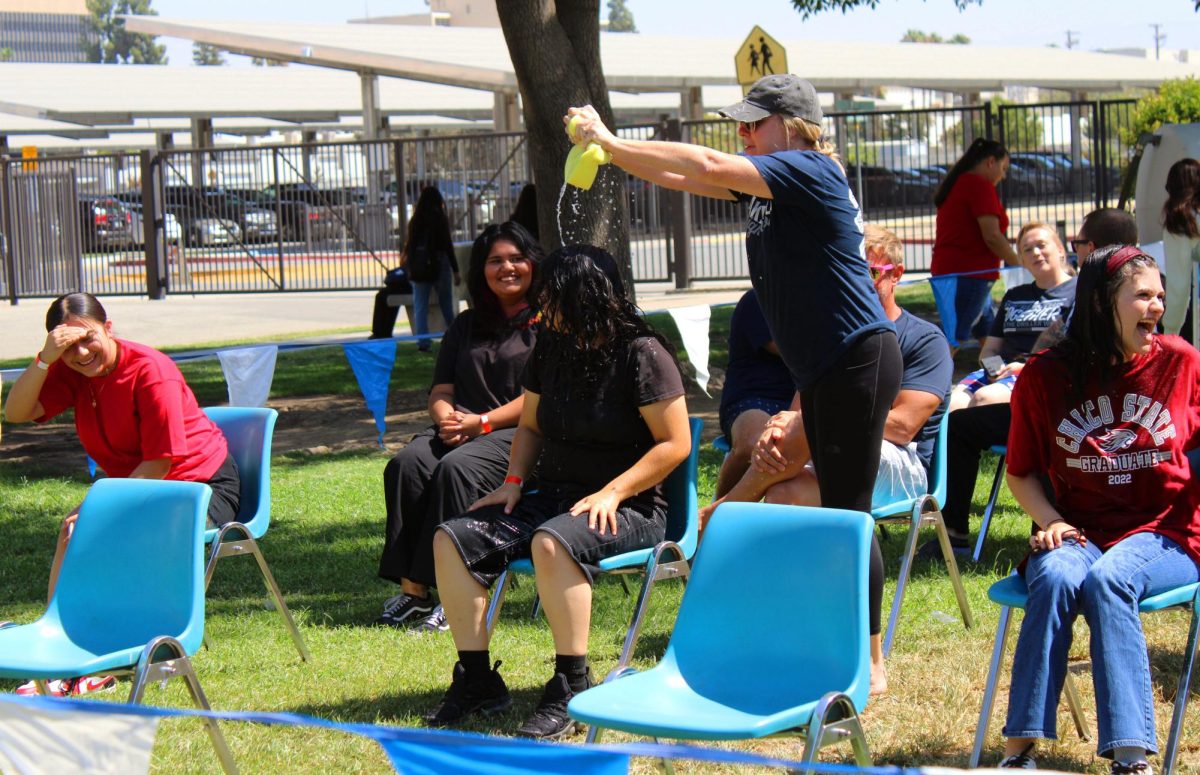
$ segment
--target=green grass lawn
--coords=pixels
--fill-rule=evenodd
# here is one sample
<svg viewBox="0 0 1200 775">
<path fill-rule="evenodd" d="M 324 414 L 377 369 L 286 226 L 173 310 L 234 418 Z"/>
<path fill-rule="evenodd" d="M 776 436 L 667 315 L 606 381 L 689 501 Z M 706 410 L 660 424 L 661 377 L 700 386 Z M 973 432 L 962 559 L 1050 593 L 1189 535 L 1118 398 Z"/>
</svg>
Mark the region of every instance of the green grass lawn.
<svg viewBox="0 0 1200 775">
<path fill-rule="evenodd" d="M 277 455 L 273 462 L 273 525 L 261 544 L 314 656 L 311 663 L 301 662 L 276 613 L 268 609 L 254 563 L 241 557 L 222 560 L 208 597 L 207 633 L 212 646 L 195 656 L 195 668 L 214 707 L 223 710 L 290 711 L 343 721 L 414 726 L 447 687 L 455 654 L 449 634 L 423 635 L 369 626 L 396 587 L 375 577 L 383 526 L 381 473 L 387 457 L 380 451 L 350 453 Z M 965 766 L 973 739 L 998 609 L 985 599 L 988 586 L 1008 573 L 1023 554 L 1029 524 L 1005 490 L 983 563 L 964 563 L 964 579 L 976 620 L 975 630 L 964 630 L 944 568 L 929 563 L 915 567 L 889 668 L 891 691 L 865 709 L 864 724 L 877 764 Z M 0 619 L 30 622 L 42 612 L 51 550 L 61 517 L 84 496 L 88 483 L 81 474 L 28 470 L 0 460 L 0 523 L 8 541 L 0 563 Z M 373 742 L 329 731 L 227 723 L 222 725 L 242 772 L 391 772 L 391 765 Z M 511 734 L 535 704 L 552 665 L 553 648 L 546 622 L 529 620 L 534 585 L 527 578 L 508 597 L 491 649 L 516 699 L 516 709 L 493 723 L 470 726 L 475 731 Z M 273 396 L 357 392 L 340 352 L 319 349 L 281 355 Z M 1166 613 L 1146 619 L 1158 702 L 1159 742 L 1164 743 L 1187 624 L 1184 614 Z M 597 584 L 590 653 L 594 671 L 603 676 L 616 661 L 634 601 L 614 578 Z M 154 772 L 218 772 L 220 768 L 199 722 L 184 719 L 163 721 L 154 752 Z M 681 591 L 679 584 L 658 584 L 637 654 L 636 666 L 649 668 L 665 646 Z M 1064 708 L 1059 717 L 1063 741 L 1044 745 L 1039 760 L 1044 767 L 1100 773 L 1108 770 L 1073 733 Z M 197 363 L 186 367 L 203 404 L 225 400 L 223 381 L 215 364 Z M 1181 754 L 1182 772 L 1197 772 L 1200 761 L 1200 702 L 1192 703 Z M 431 359 L 402 354 L 393 386 L 427 384 Z M 889 603 L 904 537 L 893 527 L 883 543 L 889 578 L 885 601 Z M 800 749 L 795 739 L 730 746 L 774 756 L 798 758 Z M 721 457 L 706 446 L 701 461 L 701 502 L 709 501 Z M 146 698 L 152 704 L 185 708 L 191 703 L 177 681 L 164 691 L 152 687 Z M 713 365 L 722 367 L 728 308 L 715 311 Z M 1002 690 L 985 763 L 995 762 L 1006 695 Z M 976 494 L 976 513 L 981 512 L 995 461 L 985 459 Z M 1078 681 L 1092 727 L 1096 712 L 1086 668 Z M 1071 658 L 1087 659 L 1087 633 L 1080 624 Z M 834 748 L 823 754 L 826 760 L 850 761 L 848 749 Z M 682 764 L 681 771 L 731 771 L 735 768 Z M 103 698 L 122 701 L 128 689 L 124 685 Z M 636 770 L 650 770 L 650 762 L 639 761 Z M 805 591 L 781 590 L 781 598 Z"/>
</svg>

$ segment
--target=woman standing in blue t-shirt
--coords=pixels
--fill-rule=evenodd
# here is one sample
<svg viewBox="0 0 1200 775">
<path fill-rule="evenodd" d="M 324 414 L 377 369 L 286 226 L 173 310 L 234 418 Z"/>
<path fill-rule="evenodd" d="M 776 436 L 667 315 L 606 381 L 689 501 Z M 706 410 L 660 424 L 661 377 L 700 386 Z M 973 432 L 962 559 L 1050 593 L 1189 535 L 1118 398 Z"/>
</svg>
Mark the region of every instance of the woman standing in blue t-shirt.
<svg viewBox="0 0 1200 775">
<path fill-rule="evenodd" d="M 825 506 L 869 512 L 887 414 L 899 390 L 903 366 L 894 330 L 875 293 L 864 258 L 861 214 L 831 143 L 821 137 L 822 114 L 814 87 L 805 80 L 787 74 L 760 78 L 743 101 L 722 110 L 721 114 L 738 122 L 745 154 L 735 155 L 692 144 L 624 139 L 613 135 L 590 106 L 570 109 L 563 122 L 575 121 L 572 140 L 577 143 L 597 142 L 624 170 L 665 187 L 720 199 L 748 201 L 747 248 L 750 274 L 772 334 L 799 392 L 804 428 Z M 883 573 L 882 558 L 876 542 L 871 561 L 871 622 L 873 661 L 881 666 L 879 639 Z"/>
</svg>

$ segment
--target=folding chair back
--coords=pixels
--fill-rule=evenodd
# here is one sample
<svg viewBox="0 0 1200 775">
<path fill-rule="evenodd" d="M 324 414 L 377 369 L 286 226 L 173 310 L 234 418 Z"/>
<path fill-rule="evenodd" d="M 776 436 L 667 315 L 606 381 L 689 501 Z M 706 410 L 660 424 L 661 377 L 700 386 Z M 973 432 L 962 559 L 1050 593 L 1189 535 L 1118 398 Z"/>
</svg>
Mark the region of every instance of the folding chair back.
<svg viewBox="0 0 1200 775">
<path fill-rule="evenodd" d="M 72 642 L 96 654 L 142 647 L 156 636 L 172 635 L 192 654 L 199 646 L 203 637 L 204 589 L 201 567 L 202 533 L 212 490 L 205 484 L 139 479 L 103 479 L 92 485 L 85 499 L 61 568 L 55 594 L 43 620 L 55 620 Z"/>
<path fill-rule="evenodd" d="M 867 568 L 872 524 L 863 513 L 840 510 L 728 502 L 717 508 L 696 558 L 664 661 L 674 663 L 682 677 L 699 694 L 747 713 L 769 714 L 803 701 L 814 701 L 833 689 L 847 694 L 860 712 L 866 706 L 870 677 Z"/>
</svg>

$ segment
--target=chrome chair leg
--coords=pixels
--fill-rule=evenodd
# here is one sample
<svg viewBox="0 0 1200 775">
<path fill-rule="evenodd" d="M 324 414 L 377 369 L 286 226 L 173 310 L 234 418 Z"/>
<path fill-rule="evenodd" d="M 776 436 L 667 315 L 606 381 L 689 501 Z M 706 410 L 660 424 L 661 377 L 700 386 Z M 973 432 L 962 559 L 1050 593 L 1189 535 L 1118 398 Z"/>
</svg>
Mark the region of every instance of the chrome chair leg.
<svg viewBox="0 0 1200 775">
<path fill-rule="evenodd" d="M 257 544 L 252 538 L 246 538 L 247 542 L 250 546 L 250 552 L 255 557 L 268 593 L 281 616 L 286 627 L 303 661 L 311 662 L 311 656 L 288 608 L 274 577 Z"/>
<path fill-rule="evenodd" d="M 997 631 L 987 677 L 982 705 L 973 747 L 968 766 L 972 768 L 978 767 L 994 707 L 997 685 L 1006 647 L 1007 640 L 1011 625 L 1011 607 L 1002 606 L 999 613 Z"/>
<path fill-rule="evenodd" d="M 211 584 L 218 560 L 223 557 L 253 555 L 257 562 L 271 602 L 279 612 L 303 661 L 311 661 L 311 657 L 275 580 L 255 540 L 251 537 L 247 528 L 242 523 L 232 522 L 221 527 L 211 546 L 209 557 L 205 567 L 205 587 L 206 591 Z M 240 532 L 242 537 L 227 540 L 227 536 L 234 531 Z"/>
<path fill-rule="evenodd" d="M 939 543 L 942 551 L 964 624 L 967 629 L 973 629 L 974 625 L 973 617 L 961 578 L 958 566 L 940 510 L 926 515 L 926 519 L 934 522 Z"/>
<path fill-rule="evenodd" d="M 146 687 L 151 683 L 157 681 L 165 682 L 175 678 L 183 678 L 195 705 L 202 710 L 212 710 L 183 647 L 175 638 L 163 636 L 154 639 L 144 648 L 136 666 L 128 704 L 138 704 L 142 702 Z M 236 775 L 239 771 L 216 719 L 207 716 L 205 720 L 207 732 L 226 775 Z M 167 658 L 162 660 L 160 653 L 165 650 Z"/>
<path fill-rule="evenodd" d="M 665 541 L 655 546 L 652 556 L 648 559 L 644 574 L 644 579 L 639 593 L 632 620 L 626 635 L 618 662 L 613 672 L 617 672 L 628 665 L 633 656 L 648 607 L 649 598 L 652 587 L 659 580 L 670 578 L 679 578 L 685 585 L 691 571 L 682 549 L 675 542 Z M 678 558 L 670 562 L 663 562 L 663 557 L 671 552 Z"/>
<path fill-rule="evenodd" d="M 922 522 L 921 511 L 921 501 L 914 505 L 907 533 L 907 538 L 899 572 L 897 578 L 896 586 L 883 643 L 883 652 L 885 657 L 890 656 L 902 604 L 914 559 L 920 526 Z"/>
<path fill-rule="evenodd" d="M 506 569 L 499 576 L 493 586 L 493 592 L 486 611 L 486 626 L 489 636 L 493 633 L 512 575 L 510 571 Z"/>
<path fill-rule="evenodd" d="M 983 546 L 988 532 L 1003 478 L 1006 460 L 1006 455 L 1001 454 L 998 461 L 989 498 L 983 515 L 972 560 L 978 562 L 981 555 Z"/>
<path fill-rule="evenodd" d="M 1196 670 L 1200 636 L 1200 590 L 1199 588 L 1191 604 L 1191 618 L 1183 665 L 1180 674 L 1167 744 L 1162 759 L 1162 775 L 1173 775 L 1180 745 L 1180 738 L 1182 734 L 1184 717 Z"/>
<path fill-rule="evenodd" d="M 1064 693 L 1073 722 L 1082 741 L 1090 741 L 1090 736 L 1087 730 L 1087 724 L 1082 707 L 1082 703 L 1068 666 L 1064 682 Z"/>
</svg>

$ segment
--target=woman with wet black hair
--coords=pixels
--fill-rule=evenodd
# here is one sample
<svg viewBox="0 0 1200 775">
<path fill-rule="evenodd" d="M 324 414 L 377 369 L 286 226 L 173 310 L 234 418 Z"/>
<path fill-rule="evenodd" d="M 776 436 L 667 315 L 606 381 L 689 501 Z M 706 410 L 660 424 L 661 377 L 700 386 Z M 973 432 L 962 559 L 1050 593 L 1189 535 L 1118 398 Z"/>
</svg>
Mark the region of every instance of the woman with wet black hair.
<svg viewBox="0 0 1200 775">
<path fill-rule="evenodd" d="M 555 668 L 535 712 L 518 731 L 518 735 L 554 740 L 576 728 L 565 710 L 570 697 L 591 685 L 587 662 L 592 576 L 603 558 L 654 545 L 665 536 L 666 506 L 660 483 L 689 454 L 691 443 L 682 379 L 671 346 L 644 321 L 626 295 L 614 259 L 600 248 L 570 245 L 551 254 L 543 265 L 535 297 L 544 317 L 544 328 L 524 373 L 525 401 L 503 485 L 474 504 L 466 515 L 442 524 L 433 540 L 438 586 L 458 654 L 450 689 L 425 721 L 436 726 L 454 725 L 475 714 L 497 713 L 512 705 L 508 689 L 490 658 L 485 616 L 487 589 L 513 559 L 533 557 L 537 588 L 556 646 Z M 523 488 L 536 464 L 538 476 L 537 488 Z"/>
</svg>

